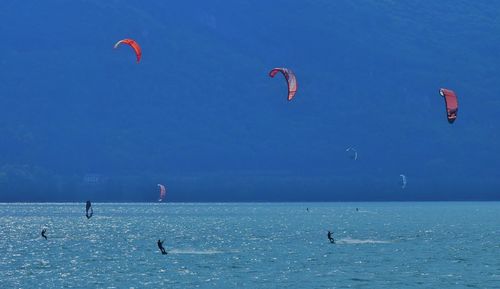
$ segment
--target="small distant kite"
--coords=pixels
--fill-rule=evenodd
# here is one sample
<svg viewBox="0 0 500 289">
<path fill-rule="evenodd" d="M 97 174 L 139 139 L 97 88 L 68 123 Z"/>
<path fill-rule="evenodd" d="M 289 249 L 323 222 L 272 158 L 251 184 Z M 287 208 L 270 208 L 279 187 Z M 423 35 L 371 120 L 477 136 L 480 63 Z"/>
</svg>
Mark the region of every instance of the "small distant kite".
<svg viewBox="0 0 500 289">
<path fill-rule="evenodd" d="M 297 90 L 297 83 L 295 74 L 291 69 L 285 68 L 273 68 L 269 73 L 269 75 L 272 79 L 279 72 L 281 72 L 284 76 L 287 82 L 288 86 L 288 101 L 291 101 L 295 95 Z"/>
<path fill-rule="evenodd" d="M 136 55 L 137 63 L 139 63 L 141 59 L 142 53 L 141 49 L 139 45 L 135 40 L 129 39 L 124 39 L 119 41 L 114 45 L 114 47 L 115 49 L 122 44 L 126 44 L 133 48 L 134 51 Z"/>
<path fill-rule="evenodd" d="M 401 180 L 401 188 L 404 189 L 405 189 L 406 185 L 407 185 L 407 179 L 405 175 L 404 174 L 400 174 Z"/>
<path fill-rule="evenodd" d="M 345 151 L 349 153 L 351 159 L 356 160 L 357 160 L 358 156 L 358 154 L 355 148 L 351 147 L 348 147 Z"/>
<path fill-rule="evenodd" d="M 89 201 L 90 200 L 86 201 L 86 215 L 87 219 L 90 219 L 93 215 L 93 211 L 91 202 Z"/>
<path fill-rule="evenodd" d="M 451 124 L 452 123 L 456 120 L 457 116 L 458 106 L 458 102 L 457 97 L 454 91 L 448 89 L 442 88 L 441 87 L 440 91 L 440 95 L 444 97 L 445 101 L 448 122 Z"/>
<path fill-rule="evenodd" d="M 164 185 L 160 184 L 156 185 L 160 188 L 160 191 L 159 200 L 157 201 L 161 202 L 165 199 L 166 193 L 166 189 Z"/>
</svg>

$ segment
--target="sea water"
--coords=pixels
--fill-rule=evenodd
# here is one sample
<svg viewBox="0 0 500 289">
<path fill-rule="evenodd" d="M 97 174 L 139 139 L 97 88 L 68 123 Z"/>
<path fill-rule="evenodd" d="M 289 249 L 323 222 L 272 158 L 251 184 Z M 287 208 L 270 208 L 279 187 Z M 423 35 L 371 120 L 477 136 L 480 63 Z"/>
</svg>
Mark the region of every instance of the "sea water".
<svg viewBox="0 0 500 289">
<path fill-rule="evenodd" d="M 94 215 L 90 220 L 85 217 L 85 203 L 35 204 L 0 204 L 0 288 L 356 288 L 500 288 L 500 202 L 443 202 L 438 203 L 228 203 L 220 204 L 154 203 L 93 203 Z M 155 243 L 161 238 L 168 253 L 162 256 Z M 336 243 L 332 245 L 327 238 L 327 230 L 332 230 Z M 48 240 L 43 239 L 40 235 L 42 228 L 47 228 Z"/>
</svg>

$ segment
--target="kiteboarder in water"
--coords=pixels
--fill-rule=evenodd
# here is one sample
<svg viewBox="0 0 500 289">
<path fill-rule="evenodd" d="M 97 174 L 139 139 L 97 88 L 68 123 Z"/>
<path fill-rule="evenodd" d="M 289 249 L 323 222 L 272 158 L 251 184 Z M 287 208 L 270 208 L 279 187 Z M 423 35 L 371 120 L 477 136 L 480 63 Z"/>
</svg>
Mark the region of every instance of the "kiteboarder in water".
<svg viewBox="0 0 500 289">
<path fill-rule="evenodd" d="M 165 255 L 168 253 L 166 252 L 164 247 L 163 246 L 163 242 L 165 241 L 161 241 L 160 238 L 157 243 L 158 246 L 162 254 Z"/>
<path fill-rule="evenodd" d="M 47 236 L 45 235 L 46 231 L 46 229 L 44 228 L 41 233 L 41 236 L 47 240 Z"/>
<path fill-rule="evenodd" d="M 335 244 L 335 241 L 333 237 L 332 236 L 332 232 L 328 231 L 328 232 L 327 236 L 330 242 L 331 243 Z"/>
</svg>

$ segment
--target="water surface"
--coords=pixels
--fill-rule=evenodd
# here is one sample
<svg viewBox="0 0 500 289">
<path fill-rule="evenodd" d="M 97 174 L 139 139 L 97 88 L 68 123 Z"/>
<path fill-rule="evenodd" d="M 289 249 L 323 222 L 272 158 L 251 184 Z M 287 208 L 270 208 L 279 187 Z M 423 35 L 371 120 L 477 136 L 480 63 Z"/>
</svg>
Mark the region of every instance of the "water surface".
<svg viewBox="0 0 500 289">
<path fill-rule="evenodd" d="M 0 204 L 0 279 L 4 288 L 298 288 L 500 288 L 500 203 L 443 202 L 439 203 L 247 203 L 201 204 L 94 203 L 94 218 L 85 219 L 85 203 L 33 204 Z M 158 238 L 164 239 L 168 255 L 161 255 L 156 245 Z M 336 244 L 330 244 L 326 237 L 327 230 L 333 230 Z M 47 228 L 48 241 L 40 237 L 40 230 Z"/>
</svg>

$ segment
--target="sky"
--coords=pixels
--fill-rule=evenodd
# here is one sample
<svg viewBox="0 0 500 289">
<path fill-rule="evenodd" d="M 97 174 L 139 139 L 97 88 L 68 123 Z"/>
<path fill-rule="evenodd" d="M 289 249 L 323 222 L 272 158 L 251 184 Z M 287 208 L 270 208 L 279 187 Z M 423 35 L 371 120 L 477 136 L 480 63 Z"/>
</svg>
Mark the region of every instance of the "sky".
<svg viewBox="0 0 500 289">
<path fill-rule="evenodd" d="M 266 201 L 403 201 L 436 200 L 500 200 L 500 105 L 498 84 L 500 57 L 500 2 L 455 0 L 431 1 L 328 0 L 248 1 L 171 1 L 27 0 L 0 3 L 0 176 L 0 202 L 23 201 L 157 201 L 159 182 L 167 186 L 167 200 L 174 202 Z M 268 73 L 274 67 L 288 67 L 296 72 L 299 90 L 291 103 L 286 100 L 286 84 L 282 77 L 269 78 Z M 447 122 L 444 101 L 438 92 L 441 87 L 455 90 L 459 99 L 458 120 L 451 125 Z M 138 65 L 130 47 L 112 48 L 122 38 L 133 38 L 142 46 L 143 58 Z M 354 162 L 346 151 L 348 147 L 356 147 L 358 158 Z M 407 175 L 407 186 L 402 190 L 400 174 Z"/>
</svg>

